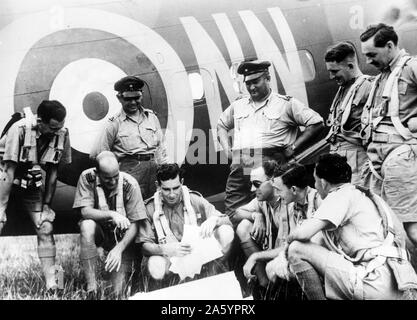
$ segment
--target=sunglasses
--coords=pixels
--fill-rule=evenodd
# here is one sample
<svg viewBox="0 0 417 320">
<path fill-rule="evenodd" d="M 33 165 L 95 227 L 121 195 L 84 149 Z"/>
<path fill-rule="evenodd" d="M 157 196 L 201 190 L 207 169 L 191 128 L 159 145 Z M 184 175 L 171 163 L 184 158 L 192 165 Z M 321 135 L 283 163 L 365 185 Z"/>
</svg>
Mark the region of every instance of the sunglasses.
<svg viewBox="0 0 417 320">
<path fill-rule="evenodd" d="M 251 183 L 255 188 L 259 188 L 263 182 L 255 180 L 256 181 L 251 181 Z"/>
</svg>

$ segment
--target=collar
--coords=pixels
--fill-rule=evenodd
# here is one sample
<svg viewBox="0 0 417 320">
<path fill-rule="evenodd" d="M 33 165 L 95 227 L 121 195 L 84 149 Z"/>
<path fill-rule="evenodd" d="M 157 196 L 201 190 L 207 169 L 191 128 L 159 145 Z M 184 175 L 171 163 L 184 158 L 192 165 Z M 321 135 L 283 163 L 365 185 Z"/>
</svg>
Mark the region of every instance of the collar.
<svg viewBox="0 0 417 320">
<path fill-rule="evenodd" d="M 388 69 L 389 67 L 389 70 L 393 70 L 393 69 L 397 63 L 403 56 L 407 54 L 405 50 L 406 49 L 401 49 L 397 55 L 392 59 L 387 68 Z"/>
<path fill-rule="evenodd" d="M 342 184 L 332 188 L 329 190 L 329 194 L 333 192 L 335 192 L 343 188 L 345 188 L 351 186 L 351 184 L 349 183 L 344 183 Z"/>
<path fill-rule="evenodd" d="M 306 189 L 305 196 L 303 200 L 303 203 L 294 202 L 294 210 L 305 212 L 307 211 L 308 207 L 308 196 L 311 190 L 310 189 L 312 188 L 308 187 Z"/>
</svg>

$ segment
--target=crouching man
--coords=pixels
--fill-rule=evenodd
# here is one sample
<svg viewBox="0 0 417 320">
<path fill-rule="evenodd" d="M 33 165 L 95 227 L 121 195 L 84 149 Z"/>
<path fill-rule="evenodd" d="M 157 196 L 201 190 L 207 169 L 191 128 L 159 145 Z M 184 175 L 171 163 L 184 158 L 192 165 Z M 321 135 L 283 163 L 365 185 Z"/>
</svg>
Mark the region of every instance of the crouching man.
<svg viewBox="0 0 417 320">
<path fill-rule="evenodd" d="M 399 221 L 384 201 L 378 196 L 365 189 L 350 184 L 351 176 L 351 167 L 346 163 L 346 158 L 336 154 L 322 156 L 317 163 L 314 174 L 316 188 L 323 199 L 322 204 L 315 213 L 313 218 L 305 221 L 291 232 L 288 239 L 289 244 L 288 257 L 291 268 L 308 299 L 312 300 L 319 299 L 397 299 L 401 297 L 401 291 L 417 288 L 417 277 L 407 258 L 405 250 L 405 233 Z M 309 240 L 321 230 L 323 235 L 327 248 L 314 244 Z M 320 278 L 324 278 L 324 288 Z"/>
<path fill-rule="evenodd" d="M 290 274 L 288 270 L 288 262 L 285 257 L 286 242 L 290 231 L 300 224 L 306 219 L 312 217 L 319 206 L 321 202 L 321 198 L 315 189 L 309 187 L 307 180 L 308 174 L 304 166 L 296 163 L 279 167 L 275 167 L 274 171 L 266 170 L 268 179 L 258 187 L 257 198 L 251 202 L 260 201 L 259 209 L 252 208 L 251 211 L 262 213 L 269 226 L 266 234 L 271 235 L 273 241 L 266 241 L 263 250 L 258 250 L 252 253 L 245 264 L 243 269 L 246 277 L 250 277 L 252 268 L 257 276 L 259 272 L 260 274 L 258 265 L 264 264 L 262 270 L 269 283 L 278 283 L 280 288 L 283 284 L 287 287 L 287 283 L 277 282 L 277 276 L 286 281 L 290 281 Z M 262 204 L 263 195 L 265 195 L 265 182 L 270 184 L 267 194 L 269 195 L 267 202 Z M 268 209 L 272 199 L 275 201 L 275 210 Z M 241 225 L 239 225 L 237 232 L 240 238 Z M 268 168 L 268 163 L 264 163 L 264 169 Z M 250 209 L 248 205 L 240 209 Z"/>
<path fill-rule="evenodd" d="M 164 164 L 157 168 L 157 183 L 158 189 L 152 198 L 146 201 L 147 219 L 140 222 L 137 242 L 141 243 L 143 255 L 148 257 L 142 263 L 151 277 L 156 280 L 162 280 L 169 274 L 170 258 L 175 256 L 180 257 L 191 253 L 192 249 L 190 245 L 181 243 L 185 224 L 201 226 L 201 233 L 203 237 L 209 236 L 214 233 L 215 238 L 220 242 L 224 256 L 228 254 L 234 237 L 234 233 L 229 218 L 219 212 L 197 192 L 189 190 L 183 183 L 182 171 L 177 164 Z"/>
<path fill-rule="evenodd" d="M 97 246 L 103 247 L 108 253 L 105 263 L 105 271 L 109 272 L 114 294 L 118 296 L 123 292 L 125 285 L 125 276 L 133 257 L 133 242 L 138 230 L 137 222 L 146 218 L 145 209 L 139 185 L 133 177 L 126 173 L 119 171 L 119 165 L 114 154 L 108 151 L 103 151 L 96 157 L 96 168 L 87 169 L 81 175 L 78 182 L 73 208 L 80 210 L 82 218 L 80 222 L 80 240 L 81 250 L 80 255 L 82 268 L 87 282 L 87 296 L 94 298 L 97 290 L 96 273 L 96 263 L 98 255 Z"/>
</svg>

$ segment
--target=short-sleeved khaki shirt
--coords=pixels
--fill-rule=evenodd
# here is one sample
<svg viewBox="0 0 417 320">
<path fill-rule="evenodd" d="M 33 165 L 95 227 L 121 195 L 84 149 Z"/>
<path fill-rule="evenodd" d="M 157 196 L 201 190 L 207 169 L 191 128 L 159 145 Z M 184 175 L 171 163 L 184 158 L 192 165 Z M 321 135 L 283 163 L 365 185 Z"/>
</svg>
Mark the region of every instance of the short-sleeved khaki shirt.
<svg viewBox="0 0 417 320">
<path fill-rule="evenodd" d="M 156 163 L 167 163 L 167 155 L 166 148 L 159 120 L 153 111 L 145 108 L 137 120 L 129 116 L 122 110 L 117 114 L 109 119 L 106 124 L 103 131 L 99 136 L 90 155 L 94 159 L 101 151 L 112 151 L 119 160 L 125 156 L 143 154 L 155 154 Z"/>
<path fill-rule="evenodd" d="M 123 173 L 123 197 L 126 216 L 130 222 L 135 222 L 146 218 L 146 212 L 141 193 L 140 188 L 137 182 L 133 177 L 126 173 Z M 96 173 L 93 167 L 82 172 L 78 182 L 73 205 L 74 209 L 85 207 L 98 208 L 98 197 L 96 187 Z M 109 194 L 106 200 L 110 210 L 116 210 L 116 201 L 118 190 L 116 190 Z"/>
<path fill-rule="evenodd" d="M 296 139 L 300 126 L 307 126 L 323 122 L 322 117 L 316 112 L 295 98 L 280 95 L 272 92 L 261 107 L 256 107 L 254 103 L 250 97 L 245 97 L 234 102 L 221 114 L 218 125 L 228 131 L 234 128 L 234 135 L 233 150 L 249 148 L 263 148 L 284 147 L 292 144 Z"/>
<path fill-rule="evenodd" d="M 345 184 L 333 190 L 329 193 L 315 213 L 313 219 L 317 219 L 329 221 L 333 225 L 329 232 L 336 244 L 341 246 L 342 250 L 354 259 L 360 250 L 372 248 L 381 245 L 384 240 L 384 236 L 382 219 L 374 203 L 365 194 L 360 191 L 352 184 Z"/>
<path fill-rule="evenodd" d="M 211 216 L 217 216 L 221 217 L 220 225 L 226 224 L 231 225 L 229 218 L 225 215 L 216 210 L 214 206 L 205 199 L 198 193 L 194 191 L 190 191 L 190 201 L 197 217 L 197 224 L 200 225 Z M 153 215 L 155 210 L 154 203 L 154 198 L 152 197 L 146 202 L 147 219 L 140 223 L 138 235 L 136 241 L 138 243 L 158 243 L 157 235 L 153 221 Z M 183 235 L 184 223 L 184 208 L 182 200 L 176 207 L 170 207 L 163 203 L 162 208 L 169 223 L 169 227 L 179 242 L 181 240 Z"/>
</svg>

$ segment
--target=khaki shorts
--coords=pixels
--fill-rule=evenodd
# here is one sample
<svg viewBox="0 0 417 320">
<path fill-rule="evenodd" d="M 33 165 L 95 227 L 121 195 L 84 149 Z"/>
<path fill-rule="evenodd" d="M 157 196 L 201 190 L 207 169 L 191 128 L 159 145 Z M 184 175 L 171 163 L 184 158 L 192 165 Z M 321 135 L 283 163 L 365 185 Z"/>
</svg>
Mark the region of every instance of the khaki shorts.
<svg viewBox="0 0 417 320">
<path fill-rule="evenodd" d="M 327 258 L 325 274 L 325 291 L 327 299 L 342 300 L 395 300 L 400 299 L 401 293 L 397 288 L 395 279 L 389 267 L 385 264 L 379 267 L 362 279 L 359 272 L 365 267 L 361 266 L 356 266 L 352 263 L 344 258 L 340 255 L 333 252 L 329 252 Z"/>
<path fill-rule="evenodd" d="M 361 178 L 361 171 L 363 166 L 368 159 L 366 151 L 362 146 L 357 146 L 347 142 L 343 141 L 344 142 L 338 142 L 330 146 L 330 153 L 336 153 L 347 158 L 347 161 L 352 170 L 352 176 L 351 183 L 356 185 L 361 184 L 362 179 Z"/>
<path fill-rule="evenodd" d="M 382 181 L 378 179 L 372 174 L 367 165 L 364 168 L 362 175 L 364 185 L 383 198 L 395 213 L 401 222 L 417 222 L 417 145 L 407 145 L 376 143 L 371 143 L 368 148 L 368 155 L 373 164 L 376 171 L 383 177 Z"/>
</svg>

